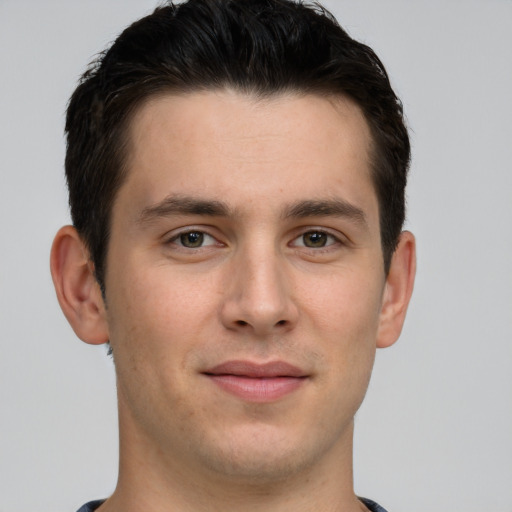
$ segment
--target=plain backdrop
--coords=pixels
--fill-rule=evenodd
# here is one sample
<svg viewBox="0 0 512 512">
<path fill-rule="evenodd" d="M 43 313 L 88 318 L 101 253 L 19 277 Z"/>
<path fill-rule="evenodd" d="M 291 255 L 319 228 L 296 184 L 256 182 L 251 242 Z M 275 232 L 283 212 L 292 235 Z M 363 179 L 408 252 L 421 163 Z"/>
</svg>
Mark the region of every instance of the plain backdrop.
<svg viewBox="0 0 512 512">
<path fill-rule="evenodd" d="M 372 46 L 384 62 L 404 106 L 412 136 L 413 160 L 408 197 L 408 226 L 418 237 L 418 276 L 412 304 L 401 340 L 393 347 L 379 352 L 367 398 L 356 418 L 355 483 L 357 493 L 377 500 L 392 512 L 418 511 L 512 512 L 512 0 L 430 0 L 426 1 L 332 0 L 326 2 L 350 34 Z M 91 347 L 80 342 L 66 323 L 55 298 L 48 267 L 48 255 L 54 232 L 69 220 L 63 169 L 64 150 L 63 123 L 66 103 L 87 63 L 130 22 L 150 12 L 157 4 L 150 0 L 0 0 L 0 512 L 74 512 L 84 501 L 104 497 L 113 491 L 117 474 L 117 435 L 114 368 L 103 347 Z"/>
</svg>

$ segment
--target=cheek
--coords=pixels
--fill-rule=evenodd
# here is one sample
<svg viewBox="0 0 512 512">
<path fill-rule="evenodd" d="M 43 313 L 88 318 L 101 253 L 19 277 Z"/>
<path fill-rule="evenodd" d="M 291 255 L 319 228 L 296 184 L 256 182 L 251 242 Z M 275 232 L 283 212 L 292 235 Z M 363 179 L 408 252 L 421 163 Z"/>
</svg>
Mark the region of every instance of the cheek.
<svg viewBox="0 0 512 512">
<path fill-rule="evenodd" d="M 197 300 L 196 293 L 184 293 L 181 287 L 170 285 L 160 271 L 138 275 L 127 273 L 131 278 L 117 281 L 118 285 L 107 289 L 109 324 L 119 392 L 131 413 L 136 415 L 143 425 L 153 415 L 147 409 L 162 409 L 162 414 L 171 414 L 162 403 L 178 405 L 186 385 L 186 377 L 190 370 L 193 353 L 201 337 L 200 332 L 203 327 L 201 305 Z"/>
<path fill-rule="evenodd" d="M 187 354 L 198 340 L 198 333 L 204 324 L 203 303 L 199 301 L 196 287 L 188 283 L 180 283 L 179 279 L 168 279 L 164 268 L 137 273 L 125 265 L 118 265 L 124 269 L 124 275 L 111 276 L 111 286 L 107 290 L 108 313 L 111 341 L 117 366 L 128 366 L 139 372 L 146 372 L 149 376 L 169 372 L 168 365 L 183 365 Z"/>
<path fill-rule="evenodd" d="M 374 285 L 380 281 L 374 275 L 366 279 L 360 275 L 352 275 L 349 279 L 346 275 L 341 278 L 331 278 L 327 292 L 318 286 L 315 294 L 309 293 L 309 303 L 305 308 L 308 314 L 302 316 L 304 320 L 311 322 L 309 329 L 316 338 L 326 360 L 331 381 L 341 389 L 359 388 L 364 394 L 374 361 L 381 302 L 381 287 Z"/>
<path fill-rule="evenodd" d="M 308 316 L 319 331 L 330 333 L 329 339 L 338 337 L 346 341 L 354 340 L 362 340 L 368 337 L 375 338 L 380 314 L 382 297 L 381 277 L 368 271 L 359 273 L 348 271 L 337 274 L 331 274 L 324 282 L 304 283 L 298 294 L 303 298 L 302 306 L 306 311 Z"/>
<path fill-rule="evenodd" d="M 117 315 L 111 314 L 112 318 L 121 319 L 118 324 L 132 325 L 135 329 L 152 330 L 156 334 L 167 337 L 175 331 L 180 332 L 193 331 L 201 326 L 201 321 L 205 314 L 214 307 L 212 290 L 201 279 L 185 275 L 177 271 L 173 271 L 164 265 L 152 265 L 142 262 L 135 262 L 130 265 L 118 264 L 118 268 L 123 269 L 123 275 L 112 276 L 113 286 L 109 288 L 108 298 Z M 148 339 L 148 344 L 153 341 Z"/>
</svg>

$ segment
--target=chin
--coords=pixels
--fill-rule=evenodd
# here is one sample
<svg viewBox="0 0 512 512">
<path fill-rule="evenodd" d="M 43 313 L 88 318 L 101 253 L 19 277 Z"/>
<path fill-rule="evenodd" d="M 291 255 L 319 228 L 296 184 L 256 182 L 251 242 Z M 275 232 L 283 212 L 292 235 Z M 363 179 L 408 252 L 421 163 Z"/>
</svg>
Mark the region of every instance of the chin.
<svg viewBox="0 0 512 512">
<path fill-rule="evenodd" d="M 297 474 L 308 471 L 308 468 L 313 467 L 329 448 L 322 443 L 312 444 L 307 442 L 307 438 L 295 437 L 289 433 L 277 432 L 271 427 L 264 428 L 260 426 L 254 429 L 246 429 L 243 433 L 233 434 L 226 434 L 221 446 L 217 445 L 217 449 L 208 449 L 203 445 L 201 449 L 204 467 L 222 477 L 228 478 L 233 482 L 237 481 L 241 484 L 260 485 L 278 484 Z"/>
<path fill-rule="evenodd" d="M 277 484 L 304 470 L 308 465 L 304 463 L 303 457 L 299 454 L 283 453 L 269 453 L 269 450 L 261 450 L 248 453 L 231 453 L 223 458 L 215 457 L 206 461 L 206 468 L 222 477 L 228 478 L 232 482 L 237 482 L 240 484 L 268 486 L 270 484 Z"/>
</svg>

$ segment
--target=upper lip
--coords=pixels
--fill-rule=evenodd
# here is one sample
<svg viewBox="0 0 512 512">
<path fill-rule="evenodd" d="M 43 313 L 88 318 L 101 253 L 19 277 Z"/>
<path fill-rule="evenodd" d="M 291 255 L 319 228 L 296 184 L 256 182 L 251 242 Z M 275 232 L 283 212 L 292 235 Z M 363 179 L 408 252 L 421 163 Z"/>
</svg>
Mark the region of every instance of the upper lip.
<svg viewBox="0 0 512 512">
<path fill-rule="evenodd" d="M 284 361 L 274 361 L 263 363 L 257 363 L 249 361 L 239 360 L 233 360 L 224 362 L 203 372 L 208 375 L 230 375 L 255 378 L 290 377 L 306 377 L 307 373 L 295 366 Z"/>
</svg>

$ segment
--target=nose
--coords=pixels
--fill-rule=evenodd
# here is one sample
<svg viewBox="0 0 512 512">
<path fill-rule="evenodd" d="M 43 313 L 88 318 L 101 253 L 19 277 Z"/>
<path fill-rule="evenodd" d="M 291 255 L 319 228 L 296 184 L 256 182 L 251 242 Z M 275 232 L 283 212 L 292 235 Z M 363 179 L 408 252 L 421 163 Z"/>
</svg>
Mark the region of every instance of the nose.
<svg viewBox="0 0 512 512">
<path fill-rule="evenodd" d="M 285 262 L 273 251 L 260 252 L 253 254 L 239 254 L 229 270 L 222 306 L 221 314 L 222 322 L 226 328 L 251 333 L 259 337 L 290 331 L 296 325 L 299 315 L 297 305 L 293 297 L 293 292 L 290 279 L 285 270 Z"/>
</svg>

